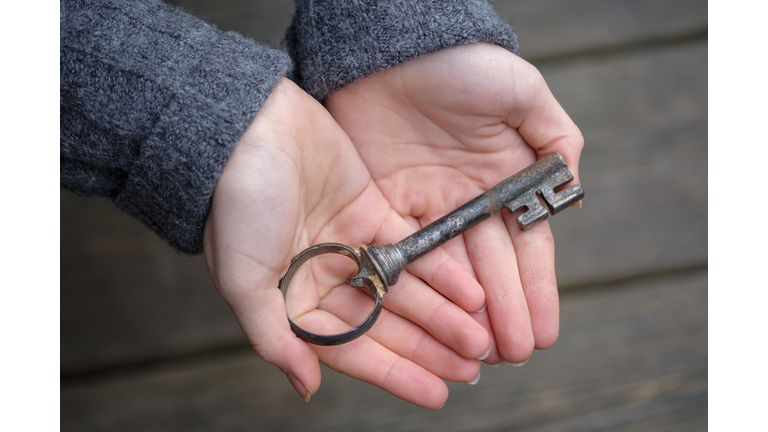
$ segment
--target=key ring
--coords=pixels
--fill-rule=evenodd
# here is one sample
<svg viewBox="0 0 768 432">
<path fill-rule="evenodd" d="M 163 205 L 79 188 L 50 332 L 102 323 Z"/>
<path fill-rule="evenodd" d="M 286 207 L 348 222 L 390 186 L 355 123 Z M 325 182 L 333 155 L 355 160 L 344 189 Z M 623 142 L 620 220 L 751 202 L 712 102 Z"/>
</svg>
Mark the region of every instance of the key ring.
<svg viewBox="0 0 768 432">
<path fill-rule="evenodd" d="M 280 281 L 279 286 L 284 296 L 292 278 L 301 265 L 310 259 L 323 254 L 340 254 L 353 260 L 358 265 L 358 273 L 347 282 L 351 285 L 362 289 L 376 301 L 373 310 L 363 322 L 347 332 L 330 335 L 320 335 L 305 330 L 298 326 L 288 317 L 292 331 L 302 340 L 315 345 L 331 346 L 343 344 L 357 339 L 370 329 L 376 322 L 381 312 L 383 305 L 383 295 L 387 292 L 387 288 L 382 282 L 375 269 L 370 267 L 371 263 L 367 253 L 362 247 L 359 252 L 345 245 L 336 243 L 324 243 L 307 248 L 293 258 L 285 276 Z"/>
</svg>

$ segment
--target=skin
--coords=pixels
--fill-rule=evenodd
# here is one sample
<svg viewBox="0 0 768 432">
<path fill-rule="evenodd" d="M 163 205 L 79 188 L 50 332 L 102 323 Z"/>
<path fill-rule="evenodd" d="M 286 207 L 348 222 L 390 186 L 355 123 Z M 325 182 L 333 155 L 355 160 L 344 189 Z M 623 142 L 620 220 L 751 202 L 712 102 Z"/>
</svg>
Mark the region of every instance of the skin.
<svg viewBox="0 0 768 432">
<path fill-rule="evenodd" d="M 385 297 L 385 309 L 373 330 L 354 342 L 336 347 L 322 347 L 306 344 L 293 334 L 286 319 L 286 306 L 277 284 L 295 254 L 315 243 L 339 242 L 355 248 L 365 244 L 395 242 L 414 229 L 386 200 L 347 136 L 326 110 L 289 80 L 281 80 L 235 148 L 214 190 L 211 209 L 204 230 L 204 255 L 217 289 L 229 305 L 257 355 L 284 371 L 300 396 L 307 398 L 318 391 L 321 380 L 319 362 L 348 375 L 373 384 L 405 400 L 424 407 L 437 408 L 444 404 L 449 393 L 443 379 L 470 382 L 477 376 L 480 366 L 478 360 L 490 347 L 489 334 L 460 305 L 471 312 L 480 308 L 486 298 L 482 287 L 463 266 L 442 249 L 407 271 Z M 310 300 L 289 309 L 291 319 L 303 328 L 319 333 L 342 332 L 359 323 L 372 307 L 372 299 L 343 283 L 350 269 L 343 264 L 315 265 L 313 258 L 299 278 Z"/>
<path fill-rule="evenodd" d="M 351 139 L 376 184 L 395 212 L 410 224 L 412 231 L 424 226 L 549 153 L 560 152 L 578 183 L 578 162 L 584 143 L 581 133 L 554 98 L 541 75 L 533 66 L 500 47 L 483 43 L 450 48 L 426 55 L 383 72 L 371 75 L 328 96 L 324 104 Z M 491 334 L 492 352 L 485 361 L 490 364 L 525 362 L 534 349 L 547 349 L 556 342 L 559 332 L 559 305 L 554 263 L 554 242 L 549 225 L 545 222 L 524 233 L 519 230 L 513 215 L 504 211 L 445 244 L 443 248 L 480 282 L 485 292 L 487 310 L 472 315 Z"/>
</svg>

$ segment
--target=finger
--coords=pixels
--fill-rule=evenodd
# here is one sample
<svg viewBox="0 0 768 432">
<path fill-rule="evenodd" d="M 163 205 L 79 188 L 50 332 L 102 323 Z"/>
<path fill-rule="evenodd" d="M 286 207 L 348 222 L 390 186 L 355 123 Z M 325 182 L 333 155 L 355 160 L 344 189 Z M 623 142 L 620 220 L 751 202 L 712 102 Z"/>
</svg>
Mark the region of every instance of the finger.
<svg viewBox="0 0 768 432">
<path fill-rule="evenodd" d="M 441 378 L 459 382 L 471 382 L 477 375 L 481 366 L 477 360 L 466 359 L 447 346 L 441 343 L 420 327 L 384 308 L 377 322 L 365 335 L 369 337 L 396 354 L 413 362 Z M 373 299 L 359 290 L 342 284 L 321 301 L 320 308 L 335 315 L 350 326 L 356 326 L 364 321 L 374 305 Z"/>
<path fill-rule="evenodd" d="M 422 281 L 405 271 L 395 286 L 390 287 L 389 291 L 384 297 L 384 306 L 389 310 L 411 321 L 424 329 L 439 341 L 455 350 L 459 354 L 469 359 L 476 359 L 483 356 L 487 350 L 490 342 L 487 332 L 463 310 L 452 302 L 433 290 Z"/>
<path fill-rule="evenodd" d="M 477 280 L 476 274 L 472 266 L 471 261 L 467 252 L 465 240 L 463 234 L 450 240 L 442 246 L 442 249 L 446 251 L 456 262 L 458 262 L 473 279 Z"/>
<path fill-rule="evenodd" d="M 544 79 L 536 68 L 521 59 L 517 59 L 517 63 L 514 70 L 516 80 L 521 83 L 515 87 L 522 90 L 518 95 L 507 119 L 507 123 L 513 128 L 517 128 L 520 134 L 530 146 L 536 150 L 539 159 L 555 151 L 562 155 L 574 177 L 575 183 L 580 183 L 579 176 L 579 160 L 584 144 L 584 139 L 579 129 L 556 100 Z"/>
<path fill-rule="evenodd" d="M 474 312 L 482 308 L 486 300 L 482 286 L 466 271 L 462 265 L 455 260 L 441 247 L 420 258 L 406 267 L 407 271 L 421 279 L 465 311 Z"/>
<path fill-rule="evenodd" d="M 485 301 L 485 294 L 482 288 L 472 275 L 467 272 L 461 264 L 456 261 L 442 248 L 438 248 L 423 256 L 406 267 L 407 271 L 421 279 L 461 308 L 467 311 L 473 312 L 481 309 Z M 393 243 L 401 240 L 414 232 L 412 228 L 393 210 L 390 210 L 386 221 L 376 239 L 377 243 Z"/>
<path fill-rule="evenodd" d="M 517 363 L 525 360 L 531 355 L 534 345 L 534 341 L 529 314 L 519 275 L 515 252 L 510 236 L 500 215 L 496 215 L 467 231 L 465 235 L 468 251 L 479 280 L 486 292 L 488 312 L 498 348 L 502 358 L 511 363 Z"/>
<path fill-rule="evenodd" d="M 491 365 L 498 365 L 504 362 L 504 360 L 500 354 L 488 312 L 487 308 L 481 312 L 473 313 L 469 315 L 486 330 L 489 336 L 490 342 L 490 346 L 487 357 L 479 359 L 485 363 Z"/>
<path fill-rule="evenodd" d="M 326 227 L 318 239 L 330 239 L 351 244 L 360 244 L 361 239 L 370 240 L 370 237 L 366 237 L 362 227 L 370 227 L 370 215 L 381 215 L 380 229 L 373 241 L 379 244 L 396 243 L 414 232 L 414 227 L 391 208 L 371 180 L 369 186 L 369 193 L 364 196 L 367 200 L 365 205 L 357 207 L 348 206 L 336 215 L 332 224 Z M 482 288 L 474 278 L 464 270 L 461 264 L 455 261 L 443 250 L 439 248 L 407 266 L 407 270 L 423 280 L 433 288 L 467 311 L 476 311 L 482 307 L 485 301 L 485 295 Z M 361 207 L 369 211 L 360 212 Z"/>
<path fill-rule="evenodd" d="M 384 296 L 384 306 L 391 311 L 419 325 L 441 342 L 447 345 L 466 358 L 475 359 L 484 355 L 489 345 L 488 334 L 462 308 L 450 300 L 462 305 L 474 312 L 484 305 L 485 294 L 479 283 L 443 251 L 439 249 L 423 257 L 417 261 L 427 260 L 423 267 L 436 266 L 428 257 L 435 254 L 443 258 L 444 265 L 437 267 L 437 275 L 420 273 L 424 278 L 432 283 L 432 288 L 411 274 L 411 266 L 401 274 L 398 283 L 389 288 L 388 294 Z M 384 218 L 379 232 L 373 242 L 383 244 L 397 242 L 414 231 L 397 213 L 390 209 Z M 344 220 L 352 220 L 353 216 L 346 211 Z M 351 238 L 328 236 L 350 242 Z M 342 232 L 337 226 L 333 232 Z"/>
<path fill-rule="evenodd" d="M 232 309 L 237 320 L 254 350 L 263 360 L 276 366 L 287 375 L 292 385 L 300 396 L 306 400 L 320 388 L 321 376 L 317 354 L 293 333 L 286 318 L 286 310 L 281 291 L 277 287 L 277 280 L 269 284 L 254 284 L 266 288 L 257 290 L 251 287 L 237 289 L 230 286 L 225 298 Z"/>
<path fill-rule="evenodd" d="M 545 221 L 524 232 L 519 229 L 517 222 L 511 214 L 505 212 L 504 219 L 510 233 L 516 255 L 520 278 L 529 311 L 536 349 L 547 349 L 554 345 L 559 335 L 559 303 L 555 269 L 554 240 L 548 222 Z"/>
<path fill-rule="evenodd" d="M 402 399 L 420 406 L 433 409 L 441 407 L 448 398 L 448 388 L 442 380 L 425 369 L 385 348 L 366 335 L 352 342 L 337 346 L 313 346 L 320 360 L 330 368 L 354 378 L 370 383 Z M 316 310 L 300 317 L 296 324 L 309 331 L 320 333 L 328 332 L 337 333 L 349 330 L 350 326 L 326 311 Z"/>
</svg>

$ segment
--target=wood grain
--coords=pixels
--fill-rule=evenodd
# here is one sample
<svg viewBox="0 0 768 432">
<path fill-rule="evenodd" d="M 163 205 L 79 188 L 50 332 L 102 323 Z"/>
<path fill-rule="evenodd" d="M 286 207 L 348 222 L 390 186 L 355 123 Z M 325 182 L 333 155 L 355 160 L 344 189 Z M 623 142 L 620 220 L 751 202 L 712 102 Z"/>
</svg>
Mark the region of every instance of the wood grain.
<svg viewBox="0 0 768 432">
<path fill-rule="evenodd" d="M 281 0 L 219 0 L 215 1 L 205 0 L 167 0 L 165 2 L 178 6 L 225 31 L 235 31 L 276 48 L 284 36 L 285 31 L 290 24 L 294 8 L 293 1 Z"/>
<path fill-rule="evenodd" d="M 451 394 L 444 409 L 432 411 L 412 406 L 372 386 L 323 368 L 323 384 L 307 405 L 293 391 L 282 373 L 246 350 L 176 362 L 139 371 L 128 371 L 97 379 L 61 385 L 61 423 L 63 431 L 180 430 L 382 431 L 397 430 L 483 431 L 510 430 L 542 431 L 651 430 L 686 431 L 706 430 L 707 407 L 707 271 L 677 273 L 563 293 L 562 300 L 562 327 L 560 339 L 553 349 L 535 353 L 524 368 L 483 366 L 480 382 L 475 386 L 449 382 Z"/>
<path fill-rule="evenodd" d="M 615 49 L 627 45 L 687 37 L 707 31 L 707 0 L 496 0 L 492 2 L 498 10 L 514 27 L 519 39 L 522 57 L 534 62 L 541 59 L 594 51 Z"/>
<path fill-rule="evenodd" d="M 108 200 L 82 197 L 69 193 L 62 193 L 60 212 L 61 234 L 61 298 L 60 365 L 62 374 L 67 375 L 155 358 L 181 354 L 217 346 L 247 343 L 228 307 L 216 291 L 201 256 L 190 257 L 179 254 L 143 225 L 119 211 Z"/>
<path fill-rule="evenodd" d="M 491 2 L 503 17 L 513 25 L 519 38 L 522 57 L 533 61 L 576 53 L 615 48 L 650 41 L 680 38 L 707 31 L 707 0 L 495 0 Z M 277 0 L 220 0 L 215 2 L 204 0 L 167 0 L 172 4 L 178 5 L 224 30 L 236 31 L 274 46 L 281 40 L 293 14 L 293 2 Z"/>
<path fill-rule="evenodd" d="M 589 57 L 546 64 L 541 70 L 555 96 L 582 131 L 586 144 L 579 164 L 585 195 L 583 210 L 568 210 L 551 221 L 557 244 L 556 253 L 558 279 L 563 287 L 587 284 L 595 281 L 629 277 L 639 274 L 700 265 L 707 263 L 707 145 L 707 41 L 703 40 L 659 48 L 634 50 L 623 54 Z"/>
</svg>

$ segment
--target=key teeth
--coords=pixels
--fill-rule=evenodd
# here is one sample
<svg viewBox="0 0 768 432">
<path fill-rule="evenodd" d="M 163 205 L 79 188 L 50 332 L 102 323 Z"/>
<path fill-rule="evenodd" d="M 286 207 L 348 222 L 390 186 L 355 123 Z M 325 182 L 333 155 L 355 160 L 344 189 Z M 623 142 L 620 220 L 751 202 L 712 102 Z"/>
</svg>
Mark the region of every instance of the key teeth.
<svg viewBox="0 0 768 432">
<path fill-rule="evenodd" d="M 526 231 L 533 227 L 537 223 L 547 219 L 549 215 L 549 211 L 539 204 L 537 209 L 529 208 L 529 210 L 522 214 L 518 216 L 517 220 L 520 227 L 522 231 Z"/>
<path fill-rule="evenodd" d="M 582 200 L 584 196 L 584 191 L 580 185 L 574 185 L 554 195 L 554 200 L 549 203 L 551 213 L 554 215 L 576 203 L 577 202 Z"/>
<path fill-rule="evenodd" d="M 532 189 L 511 202 L 507 207 L 512 213 L 524 207 L 527 207 L 527 211 L 517 217 L 517 220 L 521 230 L 526 231 L 539 222 L 548 218 L 549 212 L 541 204 L 535 192 L 538 189 Z"/>
<path fill-rule="evenodd" d="M 554 215 L 583 199 L 584 195 L 584 191 L 580 185 L 575 185 L 557 193 L 554 192 L 554 188 L 561 186 L 574 179 L 568 170 L 564 169 L 511 202 L 507 207 L 512 213 L 526 206 L 528 210 L 516 218 L 522 231 L 527 231 L 537 223 L 547 219 L 550 214 Z M 536 195 L 537 192 L 541 194 L 546 207 L 542 206 L 541 202 Z"/>
</svg>

